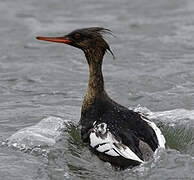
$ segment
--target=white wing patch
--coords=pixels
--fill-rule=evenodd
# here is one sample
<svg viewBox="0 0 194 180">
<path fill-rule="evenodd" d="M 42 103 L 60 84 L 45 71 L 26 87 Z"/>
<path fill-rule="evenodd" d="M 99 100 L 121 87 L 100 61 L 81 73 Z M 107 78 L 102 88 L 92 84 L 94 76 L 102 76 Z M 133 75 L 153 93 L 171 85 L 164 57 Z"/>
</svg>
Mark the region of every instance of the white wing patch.
<svg viewBox="0 0 194 180">
<path fill-rule="evenodd" d="M 147 122 L 149 126 L 153 129 L 157 137 L 159 146 L 157 147 L 161 148 L 165 148 L 165 145 L 166 141 L 161 131 L 156 125 L 155 123 L 148 120 L 142 116 L 142 119 Z"/>
<path fill-rule="evenodd" d="M 121 156 L 127 159 L 129 159 L 137 161 L 142 163 L 143 161 L 128 147 L 115 139 L 114 135 L 108 130 L 107 125 L 108 124 L 102 123 L 97 125 L 96 126 L 94 122 L 94 128 L 92 129 L 89 138 L 90 136 L 90 146 L 94 148 L 98 151 L 106 154 L 110 156 Z"/>
</svg>

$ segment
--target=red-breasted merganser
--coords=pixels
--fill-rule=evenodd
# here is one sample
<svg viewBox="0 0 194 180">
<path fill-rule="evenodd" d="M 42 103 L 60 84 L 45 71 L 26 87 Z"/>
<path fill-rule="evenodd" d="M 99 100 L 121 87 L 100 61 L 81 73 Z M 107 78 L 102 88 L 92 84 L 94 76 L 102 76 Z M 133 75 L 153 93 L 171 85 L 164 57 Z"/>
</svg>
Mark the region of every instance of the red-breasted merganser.
<svg viewBox="0 0 194 180">
<path fill-rule="evenodd" d="M 90 71 L 88 87 L 82 106 L 80 123 L 81 121 L 81 135 L 84 142 L 89 145 L 91 151 L 95 153 L 101 160 L 109 162 L 116 167 L 123 168 L 136 166 L 150 159 L 157 148 L 165 148 L 165 139 L 160 130 L 155 124 L 146 117 L 117 103 L 111 99 L 105 91 L 102 70 L 102 66 L 103 58 L 106 52 L 109 51 L 113 54 L 108 44 L 103 37 L 103 33 L 110 33 L 111 31 L 107 29 L 99 27 L 92 27 L 90 28 L 78 29 L 62 37 L 37 37 L 37 39 L 47 41 L 62 43 L 70 45 L 80 49 L 84 52 L 89 66 L 89 73 Z"/>
</svg>

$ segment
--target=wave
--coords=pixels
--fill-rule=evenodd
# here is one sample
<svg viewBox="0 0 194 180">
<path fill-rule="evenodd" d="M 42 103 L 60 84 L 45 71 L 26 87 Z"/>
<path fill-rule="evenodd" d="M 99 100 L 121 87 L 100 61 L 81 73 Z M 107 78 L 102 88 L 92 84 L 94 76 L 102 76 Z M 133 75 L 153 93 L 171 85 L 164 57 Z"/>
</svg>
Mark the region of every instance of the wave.
<svg viewBox="0 0 194 180">
<path fill-rule="evenodd" d="M 63 119 L 59 117 L 50 116 L 43 119 L 38 123 L 35 125 L 21 129 L 12 135 L 5 141 L 1 144 L 3 145 L 7 145 L 9 147 L 15 148 L 25 152 L 29 151 L 35 153 L 39 153 L 43 155 L 47 153 L 47 151 L 48 147 L 53 146 L 54 146 L 57 141 L 61 135 L 65 127 L 65 126 L 69 121 Z"/>
<path fill-rule="evenodd" d="M 167 146 L 171 149 L 173 149 L 177 150 L 182 153 L 191 154 L 189 155 L 194 156 L 194 110 L 180 109 L 169 110 L 167 111 L 153 112 L 146 108 L 146 107 L 139 106 L 134 109 L 134 110 L 138 112 L 142 113 L 157 124 L 162 131 L 164 135 L 167 142 Z"/>
<path fill-rule="evenodd" d="M 148 108 L 138 105 L 135 109 L 134 107 L 134 111 L 139 112 L 144 114 L 150 119 L 154 121 L 156 121 L 158 120 L 162 122 L 171 126 L 178 125 L 182 125 L 180 124 L 186 125 L 188 122 L 193 128 L 194 126 L 194 110 L 180 109 L 176 109 L 172 110 L 164 111 L 153 112 L 148 109 Z"/>
<path fill-rule="evenodd" d="M 80 136 L 80 131 L 78 128 L 74 128 L 78 125 L 71 126 L 72 122 L 59 117 L 50 116 L 43 119 L 37 124 L 33 126 L 27 127 L 18 131 L 8 138 L 3 144 L 4 145 L 18 149 L 22 151 L 29 151 L 37 154 L 38 153 L 43 155 L 47 153 L 48 148 L 53 146 L 62 138 L 67 140 L 68 138 L 72 139 L 72 145 L 76 144 L 79 139 L 81 145 L 81 137 L 73 137 L 72 131 L 76 136 Z M 194 156 L 194 110 L 178 109 L 171 110 L 167 111 L 155 112 L 150 111 L 147 107 L 138 106 L 132 110 L 142 113 L 157 124 L 162 131 L 165 137 L 167 142 L 167 146 L 171 149 L 175 149 L 181 152 L 189 154 Z"/>
</svg>

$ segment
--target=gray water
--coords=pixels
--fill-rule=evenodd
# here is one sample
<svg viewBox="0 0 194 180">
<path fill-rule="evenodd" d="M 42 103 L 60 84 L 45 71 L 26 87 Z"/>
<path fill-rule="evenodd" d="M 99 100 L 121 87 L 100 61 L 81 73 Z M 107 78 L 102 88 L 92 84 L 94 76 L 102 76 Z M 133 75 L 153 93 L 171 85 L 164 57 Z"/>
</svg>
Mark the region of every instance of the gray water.
<svg viewBox="0 0 194 180">
<path fill-rule="evenodd" d="M 194 42 L 194 0 L 124 0 L 120 1 L 112 0 L 101 1 L 82 0 L 76 1 L 66 0 L 0 0 L 0 139 L 1 143 L 0 150 L 0 180 L 43 180 L 92 179 L 103 180 L 107 179 L 124 180 L 194 180 Z M 102 26 L 112 30 L 116 37 L 106 37 L 116 56 L 115 61 L 110 54 L 105 55 L 103 71 L 105 78 L 107 91 L 112 98 L 121 104 L 145 113 L 159 125 L 167 139 L 168 149 L 164 151 L 158 151 L 155 155 L 155 159 L 131 170 L 116 171 L 107 163 L 102 162 L 84 147 L 80 138 L 78 124 L 80 116 L 80 109 L 87 86 L 88 76 L 88 67 L 82 52 L 66 45 L 38 41 L 34 38 L 40 35 L 44 36 L 63 35 L 77 28 L 87 27 Z"/>
</svg>

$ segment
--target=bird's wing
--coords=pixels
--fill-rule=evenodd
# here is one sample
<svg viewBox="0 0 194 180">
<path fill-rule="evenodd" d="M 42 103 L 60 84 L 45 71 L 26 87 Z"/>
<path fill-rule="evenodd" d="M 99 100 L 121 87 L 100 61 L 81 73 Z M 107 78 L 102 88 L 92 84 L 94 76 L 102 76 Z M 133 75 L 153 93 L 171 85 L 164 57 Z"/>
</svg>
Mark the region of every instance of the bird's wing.
<svg viewBox="0 0 194 180">
<path fill-rule="evenodd" d="M 163 148 L 165 148 L 165 145 L 166 141 L 161 131 L 154 122 L 153 122 L 149 120 L 143 116 L 142 115 L 142 119 L 147 122 L 150 127 L 152 128 L 156 135 L 158 142 L 158 147 Z"/>
<path fill-rule="evenodd" d="M 94 126 L 90 132 L 89 138 L 90 140 L 90 146 L 100 153 L 103 153 L 110 156 L 120 156 L 124 158 L 140 162 L 144 162 L 143 161 L 130 147 L 122 143 L 122 140 L 120 141 L 117 140 L 109 128 L 108 128 L 106 123 L 99 123 L 101 124 L 94 125 Z"/>
<path fill-rule="evenodd" d="M 122 127 L 121 129 L 125 129 L 127 130 L 129 129 L 134 132 L 135 136 L 140 140 L 148 144 L 154 152 L 159 147 L 165 148 L 165 139 L 160 130 L 156 125 L 155 123 L 151 121 L 143 115 L 139 113 L 130 111 L 127 111 L 126 114 L 128 114 L 126 118 L 125 119 L 123 115 L 123 119 L 122 123 L 120 123 Z M 125 144 L 128 145 L 127 142 L 124 141 Z M 123 138 L 124 140 L 126 139 L 124 138 Z"/>
</svg>

